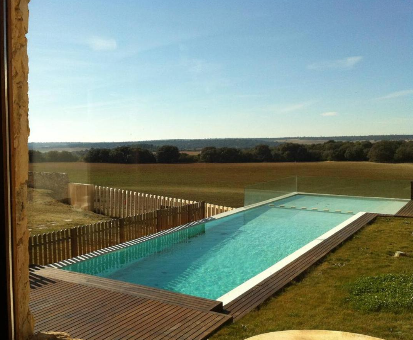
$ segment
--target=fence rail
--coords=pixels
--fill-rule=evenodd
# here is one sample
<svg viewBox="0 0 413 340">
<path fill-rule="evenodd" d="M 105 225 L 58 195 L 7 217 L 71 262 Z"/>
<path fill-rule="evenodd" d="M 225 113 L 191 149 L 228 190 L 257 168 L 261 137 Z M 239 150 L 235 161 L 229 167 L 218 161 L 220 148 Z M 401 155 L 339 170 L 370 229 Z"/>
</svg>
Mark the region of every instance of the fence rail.
<svg viewBox="0 0 413 340">
<path fill-rule="evenodd" d="M 94 186 L 94 212 L 116 218 L 123 218 L 159 210 L 170 207 L 180 207 L 197 203 L 194 201 L 150 194 L 142 193 L 134 191 L 100 186 Z M 210 217 L 214 215 L 232 210 L 233 208 L 206 203 L 206 213 L 205 217 Z"/>
<path fill-rule="evenodd" d="M 181 225 L 199 220 L 204 218 L 206 214 L 206 206 L 204 202 L 196 202 L 191 204 L 174 207 L 170 207 L 123 218 L 81 226 L 43 234 L 30 236 L 29 245 L 30 264 L 44 265 L 68 259 L 77 256 L 86 254 L 101 249 L 141 237 L 149 235 Z"/>
</svg>

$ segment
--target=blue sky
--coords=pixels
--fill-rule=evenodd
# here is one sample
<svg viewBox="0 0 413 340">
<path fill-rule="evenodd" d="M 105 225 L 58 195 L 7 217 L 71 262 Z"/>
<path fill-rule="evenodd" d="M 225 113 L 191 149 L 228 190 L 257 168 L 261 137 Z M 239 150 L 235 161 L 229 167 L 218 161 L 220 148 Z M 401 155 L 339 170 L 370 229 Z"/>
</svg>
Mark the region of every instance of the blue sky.
<svg viewBox="0 0 413 340">
<path fill-rule="evenodd" d="M 413 2 L 398 0 L 327 0 L 211 1 L 63 0 L 55 1 L 38 0 L 30 2 L 29 47 L 30 142 L 63 141 L 112 141 L 187 138 L 315 136 L 382 134 L 413 134 L 413 7 Z"/>
</svg>

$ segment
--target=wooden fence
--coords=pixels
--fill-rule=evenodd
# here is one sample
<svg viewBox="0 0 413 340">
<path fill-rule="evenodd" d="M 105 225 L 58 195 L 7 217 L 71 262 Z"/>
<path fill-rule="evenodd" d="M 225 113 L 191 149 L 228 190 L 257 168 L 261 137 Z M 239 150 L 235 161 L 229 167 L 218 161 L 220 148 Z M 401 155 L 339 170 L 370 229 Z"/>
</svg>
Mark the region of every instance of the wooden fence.
<svg viewBox="0 0 413 340">
<path fill-rule="evenodd" d="M 138 238 L 149 235 L 181 225 L 199 220 L 204 218 L 206 213 L 206 206 L 204 202 L 198 202 L 181 206 L 167 208 L 127 217 L 88 225 L 81 226 L 43 234 L 30 236 L 29 243 L 30 264 L 44 265 L 64 260 Z"/>
<path fill-rule="evenodd" d="M 193 201 L 137 192 L 129 190 L 99 186 L 95 186 L 94 195 L 94 212 L 116 218 L 122 218 L 130 216 L 134 216 L 170 207 L 180 207 L 197 203 Z M 233 208 L 206 203 L 206 213 L 205 217 L 209 217 L 224 212 L 232 210 Z"/>
<path fill-rule="evenodd" d="M 207 203 L 205 205 L 206 214 L 205 212 L 205 217 L 211 217 L 215 215 L 233 210 L 235 208 L 225 206 L 221 206 L 213 204 Z"/>
</svg>

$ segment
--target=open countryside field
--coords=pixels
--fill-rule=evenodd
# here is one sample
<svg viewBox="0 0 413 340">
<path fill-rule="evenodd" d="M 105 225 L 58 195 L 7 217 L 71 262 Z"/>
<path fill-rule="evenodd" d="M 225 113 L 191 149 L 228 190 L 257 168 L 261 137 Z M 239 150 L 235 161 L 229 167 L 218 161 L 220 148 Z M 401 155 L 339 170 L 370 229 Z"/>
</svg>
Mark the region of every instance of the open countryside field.
<svg viewBox="0 0 413 340">
<path fill-rule="evenodd" d="M 203 200 L 210 203 L 235 207 L 243 206 L 244 187 L 260 182 L 270 181 L 289 176 L 309 176 L 355 178 L 370 179 L 388 179 L 413 180 L 413 164 L 391 164 L 360 162 L 331 162 L 309 163 L 258 163 L 228 164 L 206 163 L 184 164 L 103 164 L 76 162 L 74 163 L 36 163 L 30 165 L 31 171 L 64 172 L 68 173 L 71 182 L 90 183 L 98 185 L 127 189 L 166 196 L 196 200 Z"/>
</svg>

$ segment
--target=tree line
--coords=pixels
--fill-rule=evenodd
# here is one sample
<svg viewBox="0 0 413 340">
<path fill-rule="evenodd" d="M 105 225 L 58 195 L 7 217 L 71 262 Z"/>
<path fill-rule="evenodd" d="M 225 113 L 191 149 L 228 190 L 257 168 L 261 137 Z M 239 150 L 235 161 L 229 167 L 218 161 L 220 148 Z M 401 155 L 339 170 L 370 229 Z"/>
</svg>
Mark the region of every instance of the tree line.
<svg viewBox="0 0 413 340">
<path fill-rule="evenodd" d="M 42 152 L 35 150 L 29 150 L 29 162 L 31 163 L 50 162 L 76 162 L 80 160 L 81 160 L 81 156 L 75 152 L 63 151 L 56 151 Z"/>
<path fill-rule="evenodd" d="M 381 141 L 376 143 L 372 143 L 368 141 L 358 142 L 344 142 L 331 140 L 321 144 L 313 144 L 307 145 L 292 143 L 285 143 L 272 148 L 267 145 L 262 144 L 250 149 L 242 150 L 231 148 L 204 148 L 200 155 L 200 161 L 211 163 L 244 162 L 307 162 L 330 161 L 365 161 L 389 163 L 413 162 L 413 142 L 397 141 Z"/>
<path fill-rule="evenodd" d="M 399 141 L 383 141 L 372 143 L 368 141 L 357 142 L 331 140 L 324 143 L 307 145 L 292 143 L 286 143 L 271 147 L 265 144 L 261 144 L 254 147 L 244 149 L 228 147 L 206 147 L 202 149 L 199 155 L 190 155 L 179 151 L 178 147 L 170 145 L 161 146 L 154 152 L 150 150 L 134 146 L 123 146 L 112 149 L 104 148 L 93 148 L 83 153 L 62 151 L 52 151 L 44 153 L 37 151 L 29 150 L 30 162 L 72 162 L 81 160 L 90 163 L 110 163 L 133 164 L 162 163 L 192 163 L 196 162 L 215 163 L 275 162 L 307 162 L 330 161 L 365 161 L 389 163 L 402 163 L 413 162 L 413 142 Z"/>
<path fill-rule="evenodd" d="M 344 142 L 349 141 L 371 141 L 375 142 L 387 140 L 394 141 L 413 140 L 413 135 L 369 135 L 361 136 L 353 135 L 355 136 L 314 137 L 298 136 L 294 137 L 274 138 L 221 138 L 199 139 L 174 139 L 160 140 L 138 141 L 106 142 L 29 142 L 29 149 L 45 152 L 53 150 L 64 150 L 77 148 L 78 149 L 88 150 L 93 148 L 98 149 L 104 148 L 109 149 L 125 146 L 137 147 L 155 152 L 160 147 L 164 145 L 172 145 L 177 147 L 181 150 L 200 150 L 206 147 L 213 147 L 220 148 L 225 147 L 243 149 L 252 148 L 261 144 L 267 145 L 273 147 L 283 143 L 292 142 L 305 144 L 310 143 L 317 143 L 321 141 L 326 142 L 330 140 L 340 141 Z"/>
</svg>

